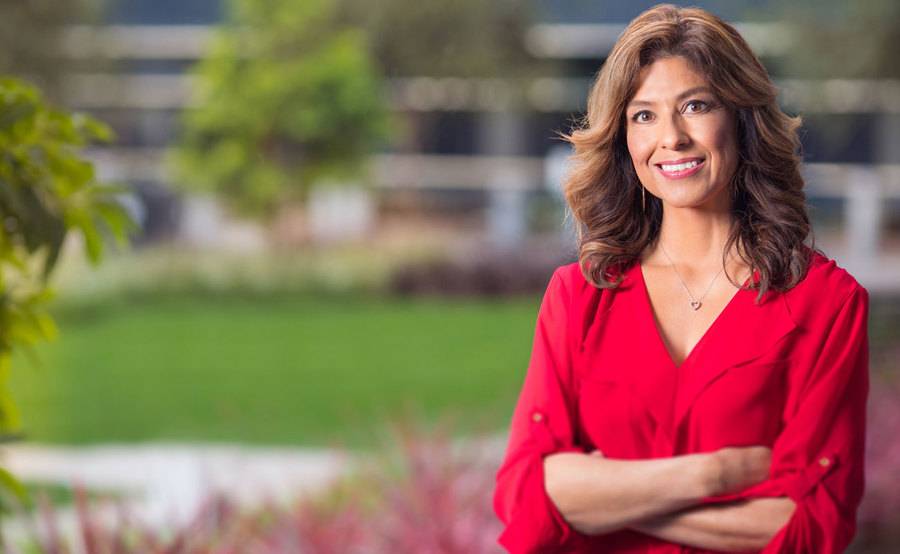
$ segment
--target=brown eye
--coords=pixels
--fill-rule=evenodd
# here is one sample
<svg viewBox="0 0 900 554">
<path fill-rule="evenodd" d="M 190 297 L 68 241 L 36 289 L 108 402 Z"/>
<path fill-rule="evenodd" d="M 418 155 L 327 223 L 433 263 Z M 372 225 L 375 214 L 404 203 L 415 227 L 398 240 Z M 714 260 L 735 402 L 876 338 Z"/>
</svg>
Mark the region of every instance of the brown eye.
<svg viewBox="0 0 900 554">
<path fill-rule="evenodd" d="M 636 122 L 641 123 L 647 122 L 651 120 L 651 116 L 650 112 L 644 111 L 640 111 L 632 115 L 632 121 Z"/>
<path fill-rule="evenodd" d="M 707 110 L 709 105 L 707 102 L 699 100 L 693 100 L 688 102 L 685 106 L 686 110 L 690 113 L 699 113 Z M 694 105 L 695 109 L 689 109 Z"/>
</svg>

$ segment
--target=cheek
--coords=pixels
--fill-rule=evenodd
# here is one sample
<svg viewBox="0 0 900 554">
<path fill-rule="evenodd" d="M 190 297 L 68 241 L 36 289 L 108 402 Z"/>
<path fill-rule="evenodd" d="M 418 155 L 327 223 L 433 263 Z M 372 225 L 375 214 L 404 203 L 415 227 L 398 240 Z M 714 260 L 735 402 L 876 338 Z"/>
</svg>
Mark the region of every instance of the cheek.
<svg viewBox="0 0 900 554">
<path fill-rule="evenodd" d="M 716 134 L 715 139 L 717 149 L 724 160 L 732 161 L 736 159 L 737 155 L 736 140 L 731 131 L 724 130 Z"/>
<path fill-rule="evenodd" d="M 706 141 L 710 149 L 715 151 L 719 156 L 722 169 L 729 171 L 733 169 L 736 165 L 738 156 L 736 130 L 730 125 L 724 124 L 708 129 L 706 133 L 707 139 Z"/>
<path fill-rule="evenodd" d="M 643 166 L 651 155 L 653 150 L 652 144 L 647 137 L 643 136 L 638 132 L 629 132 L 627 135 L 627 145 L 630 156 L 636 167 L 640 172 L 642 164 Z"/>
</svg>

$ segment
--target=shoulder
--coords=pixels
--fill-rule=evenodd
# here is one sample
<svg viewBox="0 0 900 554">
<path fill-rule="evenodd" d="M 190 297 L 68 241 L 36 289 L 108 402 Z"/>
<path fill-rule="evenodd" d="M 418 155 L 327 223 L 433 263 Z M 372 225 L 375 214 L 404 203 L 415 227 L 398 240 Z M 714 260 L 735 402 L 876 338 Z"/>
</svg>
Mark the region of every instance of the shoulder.
<svg viewBox="0 0 900 554">
<path fill-rule="evenodd" d="M 548 288 L 548 295 L 559 301 L 563 301 L 573 316 L 583 322 L 587 319 L 591 319 L 590 314 L 595 313 L 602 302 L 608 301 L 609 295 L 604 293 L 604 289 L 599 288 L 587 279 L 578 261 L 556 267 Z"/>
<path fill-rule="evenodd" d="M 866 290 L 846 268 L 840 266 L 836 261 L 817 251 L 813 251 L 806 275 L 792 290 L 797 290 L 796 295 L 816 296 L 821 300 L 824 294 L 831 298 L 845 299 L 855 292 L 862 292 Z"/>
<path fill-rule="evenodd" d="M 793 315 L 801 319 L 820 316 L 824 317 L 833 316 L 850 303 L 868 305 L 868 292 L 847 269 L 840 266 L 837 261 L 817 251 L 813 251 L 807 272 L 801 281 L 791 289 L 785 292 L 785 299 Z"/>
<path fill-rule="evenodd" d="M 562 265 L 556 268 L 551 279 L 551 285 L 555 284 L 574 298 L 580 297 L 595 290 L 598 294 L 600 289 L 596 287 L 586 279 L 579 262 L 573 262 L 568 264 Z"/>
<path fill-rule="evenodd" d="M 571 289 L 579 285 L 579 281 L 585 281 L 579 262 L 573 262 L 571 263 L 562 265 L 554 269 L 553 278 L 559 281 L 564 286 L 569 289 Z"/>
</svg>

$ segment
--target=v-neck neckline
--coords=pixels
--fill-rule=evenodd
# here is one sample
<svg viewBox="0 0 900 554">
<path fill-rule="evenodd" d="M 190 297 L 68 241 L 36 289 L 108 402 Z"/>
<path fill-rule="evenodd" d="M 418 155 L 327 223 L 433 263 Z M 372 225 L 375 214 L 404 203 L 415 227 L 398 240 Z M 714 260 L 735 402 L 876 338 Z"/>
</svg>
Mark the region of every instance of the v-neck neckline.
<svg viewBox="0 0 900 554">
<path fill-rule="evenodd" d="M 744 287 L 749 283 L 751 277 L 747 278 L 741 286 L 732 296 L 681 362 L 676 364 L 674 359 L 666 344 L 656 317 L 640 260 L 636 264 L 638 278 L 644 305 L 656 338 L 657 343 L 671 366 L 677 370 L 682 369 L 694 356 L 695 352 L 706 342 L 708 337 L 721 321 L 737 301 L 738 297 L 745 291 Z"/>
</svg>

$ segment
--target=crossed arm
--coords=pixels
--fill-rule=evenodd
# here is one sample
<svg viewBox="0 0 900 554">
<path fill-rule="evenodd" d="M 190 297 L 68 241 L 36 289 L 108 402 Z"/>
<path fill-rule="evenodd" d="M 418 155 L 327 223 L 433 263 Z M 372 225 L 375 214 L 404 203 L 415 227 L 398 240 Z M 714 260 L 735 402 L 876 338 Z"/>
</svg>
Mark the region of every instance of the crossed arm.
<svg viewBox="0 0 900 554">
<path fill-rule="evenodd" d="M 769 450 L 762 447 L 728 448 L 710 454 L 694 454 L 648 460 L 612 460 L 598 454 L 559 453 L 547 456 L 544 461 L 545 485 L 548 495 L 568 522 L 584 534 L 601 534 L 628 528 L 672 542 L 705 549 L 735 552 L 762 549 L 789 520 L 796 505 L 789 497 L 765 498 L 713 505 L 699 505 L 702 499 L 742 488 L 765 478 L 770 458 Z"/>
<path fill-rule="evenodd" d="M 648 460 L 617 460 L 584 453 L 576 439 L 569 393 L 573 390 L 572 353 L 579 351 L 572 331 L 572 297 L 557 271 L 541 304 L 529 368 L 513 415 L 508 449 L 497 475 L 493 507 L 505 526 L 498 542 L 515 554 L 557 551 L 582 542 L 583 536 L 629 529 L 675 543 L 718 551 L 761 550 L 775 552 L 843 552 L 856 532 L 855 514 L 864 490 L 864 464 L 868 370 L 867 328 L 868 292 L 856 284 L 843 300 L 836 315 L 823 316 L 812 333 L 826 337 L 794 360 L 798 369 L 787 374 L 784 427 L 773 445 L 775 454 L 770 457 L 739 456 L 755 447 Z M 740 492 L 757 482 L 766 494 L 738 502 L 709 504 L 706 498 Z"/>
</svg>

